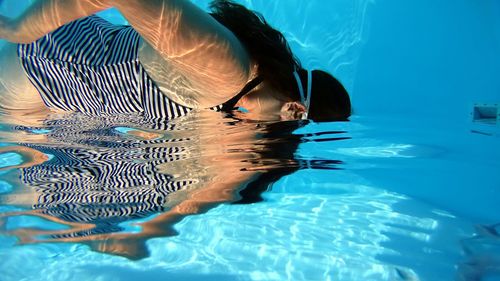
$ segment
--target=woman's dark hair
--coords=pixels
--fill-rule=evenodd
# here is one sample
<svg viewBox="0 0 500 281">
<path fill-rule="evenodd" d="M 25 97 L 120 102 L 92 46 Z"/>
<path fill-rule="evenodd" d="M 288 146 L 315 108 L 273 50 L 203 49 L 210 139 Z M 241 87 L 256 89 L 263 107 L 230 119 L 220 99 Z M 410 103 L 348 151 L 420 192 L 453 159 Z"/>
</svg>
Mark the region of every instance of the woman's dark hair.
<svg viewBox="0 0 500 281">
<path fill-rule="evenodd" d="M 296 83 L 293 74 L 294 70 L 300 68 L 300 63 L 298 59 L 294 57 L 287 42 L 282 33 L 271 27 L 266 21 L 261 14 L 249 10 L 245 7 L 228 0 L 216 0 L 211 2 L 210 6 L 212 17 L 231 31 L 237 37 L 247 50 L 252 58 L 258 62 L 258 73 L 266 82 L 271 84 L 276 89 L 285 93 L 294 92 Z"/>
<path fill-rule="evenodd" d="M 249 10 L 245 7 L 230 0 L 215 0 L 210 4 L 211 16 L 231 31 L 240 40 L 254 60 L 258 62 L 258 70 L 259 76 L 277 90 L 287 95 L 291 100 L 300 101 L 300 95 L 293 71 L 298 71 L 304 88 L 307 87 L 307 73 L 301 66 L 300 62 L 293 54 L 283 34 L 270 26 L 261 14 Z M 312 89 L 309 118 L 316 121 L 345 121 L 351 115 L 351 105 L 347 91 L 337 79 L 324 71 L 316 70 L 312 72 Z"/>
</svg>

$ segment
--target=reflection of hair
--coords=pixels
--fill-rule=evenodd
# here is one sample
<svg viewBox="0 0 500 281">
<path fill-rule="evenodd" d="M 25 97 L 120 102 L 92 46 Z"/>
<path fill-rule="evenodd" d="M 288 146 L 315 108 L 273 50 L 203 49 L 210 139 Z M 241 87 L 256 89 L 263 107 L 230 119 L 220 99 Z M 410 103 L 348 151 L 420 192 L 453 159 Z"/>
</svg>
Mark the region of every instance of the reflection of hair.
<svg viewBox="0 0 500 281">
<path fill-rule="evenodd" d="M 315 134 L 299 134 L 294 131 L 309 124 L 309 120 L 294 120 L 263 124 L 260 125 L 265 127 L 265 131 L 260 135 L 259 142 L 261 147 L 260 151 L 253 151 L 259 156 L 251 161 L 253 170 L 259 170 L 259 175 L 255 177 L 245 185 L 243 189 L 239 191 L 240 199 L 232 203 L 235 204 L 249 204 L 264 201 L 262 194 L 271 189 L 273 184 L 282 178 L 303 168 L 337 170 L 343 162 L 339 160 L 329 159 L 301 159 L 297 155 L 297 150 L 300 144 L 306 141 L 305 137 L 309 137 Z M 316 139 L 315 142 L 326 141 L 338 141 L 350 138 L 348 137 L 341 136 Z M 335 134 L 343 134 L 343 131 L 335 132 L 323 132 L 328 135 Z"/>
<path fill-rule="evenodd" d="M 233 32 L 246 48 L 252 58 L 258 62 L 258 71 L 260 76 L 275 89 L 287 95 L 292 101 L 301 101 L 295 78 L 292 73 L 298 68 L 304 89 L 307 87 L 307 75 L 305 70 L 301 68 L 299 60 L 293 54 L 283 34 L 270 26 L 261 15 L 229 0 L 214 0 L 210 6 L 212 11 L 211 15 L 220 23 Z M 316 121 L 342 121 L 347 120 L 351 113 L 351 105 L 347 92 L 340 82 L 325 71 L 314 70 L 313 77 L 312 95 L 309 118 Z"/>
<path fill-rule="evenodd" d="M 278 160 L 287 164 L 275 165 L 274 168 L 261 170 L 260 175 L 245 185 L 245 188 L 239 192 L 241 199 L 232 204 L 249 204 L 263 201 L 262 193 L 270 189 L 273 184 L 281 178 L 299 170 L 299 164 L 295 157 L 298 146 L 301 141 L 301 136 L 292 134 L 297 129 L 306 125 L 308 121 L 300 120 L 292 121 L 271 123 L 266 125 L 266 131 L 261 137 L 265 144 L 265 149 L 259 152 L 259 160 L 252 166 L 258 166 L 260 162 L 265 162 L 270 161 L 275 162 Z"/>
</svg>

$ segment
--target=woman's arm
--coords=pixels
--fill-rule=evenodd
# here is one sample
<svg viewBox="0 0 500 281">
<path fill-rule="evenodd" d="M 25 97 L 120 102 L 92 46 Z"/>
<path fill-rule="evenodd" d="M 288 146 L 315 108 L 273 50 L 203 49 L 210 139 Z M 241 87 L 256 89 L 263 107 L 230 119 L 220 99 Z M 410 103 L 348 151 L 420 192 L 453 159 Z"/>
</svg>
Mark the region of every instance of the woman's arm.
<svg viewBox="0 0 500 281">
<path fill-rule="evenodd" d="M 199 103 L 196 107 L 205 108 L 221 104 L 239 92 L 250 79 L 251 59 L 243 46 L 236 36 L 212 17 L 188 0 L 128 0 L 126 1 L 115 1 L 115 6 L 141 35 L 159 54 L 176 68 L 179 72 L 190 80 L 194 90 L 200 91 L 203 96 L 196 99 Z"/>
<path fill-rule="evenodd" d="M 27 12 L 17 19 L 13 20 L 0 19 L 0 37 L 16 43 L 29 43 L 73 20 L 90 15 L 102 10 L 115 6 L 148 43 L 165 59 L 179 70 L 181 74 L 188 78 L 195 91 L 200 92 L 196 107 L 204 108 L 213 106 L 223 103 L 240 91 L 249 80 L 251 73 L 251 59 L 243 46 L 234 34 L 194 4 L 187 0 L 39 0 L 29 8 Z"/>
<path fill-rule="evenodd" d="M 54 30 L 67 23 L 82 17 L 88 16 L 111 7 L 112 7 L 111 1 L 107 0 L 100 1 L 96 0 L 39 0 L 32 4 L 19 18 L 11 19 L 0 16 L 0 38 L 15 43 L 30 43 L 40 38 L 46 34 Z"/>
</svg>

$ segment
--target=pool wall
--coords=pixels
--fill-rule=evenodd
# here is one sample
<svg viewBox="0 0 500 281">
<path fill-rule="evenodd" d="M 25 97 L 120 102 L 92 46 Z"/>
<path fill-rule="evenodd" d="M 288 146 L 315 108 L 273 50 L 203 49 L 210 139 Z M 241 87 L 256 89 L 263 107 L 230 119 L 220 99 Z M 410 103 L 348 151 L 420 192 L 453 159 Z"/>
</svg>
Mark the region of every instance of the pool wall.
<svg viewBox="0 0 500 281">
<path fill-rule="evenodd" d="M 442 119 L 448 122 L 456 122 L 461 123 L 469 118 L 474 102 L 500 102 L 500 96 L 500 2 L 494 0 L 478 1 L 465 0 L 453 1 L 440 1 L 424 0 L 422 1 L 375 1 L 371 8 L 370 32 L 360 56 L 353 91 L 361 113 L 379 114 L 381 113 L 413 118 L 428 117 Z"/>
</svg>

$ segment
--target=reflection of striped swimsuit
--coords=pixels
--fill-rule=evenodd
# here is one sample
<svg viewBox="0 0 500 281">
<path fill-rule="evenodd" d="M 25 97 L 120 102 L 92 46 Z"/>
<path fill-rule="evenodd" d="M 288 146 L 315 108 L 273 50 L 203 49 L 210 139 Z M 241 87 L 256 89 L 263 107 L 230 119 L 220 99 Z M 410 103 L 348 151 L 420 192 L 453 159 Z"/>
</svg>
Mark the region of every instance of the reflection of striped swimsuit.
<svg viewBox="0 0 500 281">
<path fill-rule="evenodd" d="M 148 75 L 138 59 L 138 52 L 140 36 L 131 26 L 120 26 L 114 25 L 96 16 L 91 16 L 70 23 L 45 36 L 33 43 L 19 45 L 18 51 L 21 62 L 30 80 L 40 93 L 44 102 L 48 107 L 68 111 L 75 111 L 95 115 L 101 115 L 123 113 L 138 113 L 150 118 L 175 118 L 187 114 L 191 109 L 173 102 L 163 94 Z"/>
<path fill-rule="evenodd" d="M 167 163 L 190 163 L 195 160 L 187 159 L 191 152 L 189 145 L 193 143 L 188 139 L 178 139 L 174 138 L 151 140 L 139 140 L 121 133 L 118 127 L 150 129 L 159 128 L 169 131 L 175 130 L 175 121 L 153 123 L 146 123 L 137 116 L 86 116 L 79 113 L 72 113 L 59 120 L 47 120 L 44 127 L 50 140 L 49 144 L 23 144 L 51 156 L 50 160 L 39 165 L 21 169 L 20 179 L 25 185 L 34 189 L 37 194 L 37 202 L 32 207 L 46 214 L 70 222 L 95 224 L 95 228 L 88 230 L 71 233 L 63 236 L 83 236 L 124 230 L 119 224 L 128 220 L 146 217 L 163 211 L 169 195 L 173 192 L 195 186 L 200 179 L 186 176 L 181 179 L 171 176 L 168 172 L 185 175 L 180 171 L 168 171 L 158 168 Z"/>
</svg>

